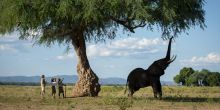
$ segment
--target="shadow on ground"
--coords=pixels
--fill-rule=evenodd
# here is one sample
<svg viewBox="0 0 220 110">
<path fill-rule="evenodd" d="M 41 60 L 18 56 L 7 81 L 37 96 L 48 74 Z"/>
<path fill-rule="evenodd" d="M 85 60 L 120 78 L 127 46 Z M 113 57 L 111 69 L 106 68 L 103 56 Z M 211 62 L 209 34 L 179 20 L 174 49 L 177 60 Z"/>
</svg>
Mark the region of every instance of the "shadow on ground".
<svg viewBox="0 0 220 110">
<path fill-rule="evenodd" d="M 201 102 L 216 103 L 220 103 L 220 97 L 180 97 L 170 96 L 166 96 L 168 97 L 164 97 L 160 100 L 162 101 L 171 102 Z M 136 100 L 147 100 L 145 99 L 150 100 L 159 100 L 161 99 L 157 99 L 153 97 L 134 97 L 131 99 Z"/>
<path fill-rule="evenodd" d="M 212 98 L 198 97 L 165 97 L 161 100 L 167 101 L 178 102 L 216 102 L 220 103 L 220 98 Z"/>
</svg>

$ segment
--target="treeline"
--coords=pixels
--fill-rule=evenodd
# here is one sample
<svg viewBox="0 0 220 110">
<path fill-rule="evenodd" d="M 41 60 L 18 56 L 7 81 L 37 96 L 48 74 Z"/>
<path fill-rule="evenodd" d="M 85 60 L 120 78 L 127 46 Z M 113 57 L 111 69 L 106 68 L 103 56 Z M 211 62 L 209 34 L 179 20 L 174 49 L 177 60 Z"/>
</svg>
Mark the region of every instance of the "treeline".
<svg viewBox="0 0 220 110">
<path fill-rule="evenodd" d="M 28 86 L 40 86 L 40 83 L 30 82 L 0 82 L 0 85 L 15 85 Z"/>
<path fill-rule="evenodd" d="M 14 85 L 27 86 L 40 86 L 40 83 L 32 82 L 0 82 L 0 85 Z M 68 86 L 70 86 L 71 84 L 71 86 L 75 84 L 72 83 L 64 83 Z M 50 86 L 50 83 L 48 83 L 47 86 Z"/>
<path fill-rule="evenodd" d="M 201 71 L 195 70 L 193 68 L 189 67 L 185 67 L 180 70 L 179 74 L 178 74 L 174 77 L 174 81 L 179 84 L 187 86 L 220 86 L 220 73 L 218 72 L 212 72 L 206 69 L 202 69 Z"/>
</svg>

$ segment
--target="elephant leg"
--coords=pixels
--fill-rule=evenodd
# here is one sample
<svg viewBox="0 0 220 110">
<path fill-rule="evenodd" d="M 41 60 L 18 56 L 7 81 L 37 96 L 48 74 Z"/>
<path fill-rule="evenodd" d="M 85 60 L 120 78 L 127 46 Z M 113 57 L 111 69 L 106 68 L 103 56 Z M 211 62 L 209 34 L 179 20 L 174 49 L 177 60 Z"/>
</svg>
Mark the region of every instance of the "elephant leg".
<svg viewBox="0 0 220 110">
<path fill-rule="evenodd" d="M 128 97 L 132 97 L 134 93 L 134 90 L 133 89 L 129 89 L 128 93 Z"/>
<path fill-rule="evenodd" d="M 157 88 L 158 86 L 158 91 L 159 99 L 162 99 L 162 87 L 160 82 L 159 80 L 158 84 Z"/>
<path fill-rule="evenodd" d="M 159 99 L 163 98 L 162 97 L 162 90 L 160 81 L 158 80 L 159 81 L 155 81 L 152 85 L 153 90 L 154 94 L 154 97 L 157 98 L 158 98 L 158 94 L 159 95 Z"/>
<path fill-rule="evenodd" d="M 156 89 L 154 89 L 156 87 L 153 87 L 154 99 L 155 98 L 157 98 L 157 93 Z"/>
</svg>

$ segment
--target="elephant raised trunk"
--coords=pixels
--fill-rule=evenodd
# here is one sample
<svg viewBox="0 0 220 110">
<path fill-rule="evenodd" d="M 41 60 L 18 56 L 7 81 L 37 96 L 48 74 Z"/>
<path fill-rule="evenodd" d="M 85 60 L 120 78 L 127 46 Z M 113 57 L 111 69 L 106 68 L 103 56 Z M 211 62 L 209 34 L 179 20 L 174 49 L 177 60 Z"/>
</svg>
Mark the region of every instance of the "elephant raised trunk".
<svg viewBox="0 0 220 110">
<path fill-rule="evenodd" d="M 173 37 L 172 36 L 169 40 L 169 42 L 167 52 L 165 59 L 167 60 L 167 64 L 171 63 L 172 62 L 176 59 L 176 56 L 173 56 L 170 60 L 171 52 L 171 45 Z"/>
<path fill-rule="evenodd" d="M 167 52 L 165 59 L 166 57 L 166 59 L 170 59 L 171 49 L 171 43 L 173 38 L 172 36 L 169 40 L 169 42 Z"/>
</svg>

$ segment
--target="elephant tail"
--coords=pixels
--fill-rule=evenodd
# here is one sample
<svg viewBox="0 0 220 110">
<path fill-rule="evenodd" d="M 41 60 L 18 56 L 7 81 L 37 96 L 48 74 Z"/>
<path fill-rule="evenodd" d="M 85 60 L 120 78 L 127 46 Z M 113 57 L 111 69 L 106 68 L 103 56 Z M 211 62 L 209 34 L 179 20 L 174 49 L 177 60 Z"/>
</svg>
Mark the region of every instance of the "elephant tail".
<svg viewBox="0 0 220 110">
<path fill-rule="evenodd" d="M 129 82 L 127 80 L 125 87 L 124 95 L 125 93 L 126 95 L 127 87 L 127 86 Z"/>
</svg>

